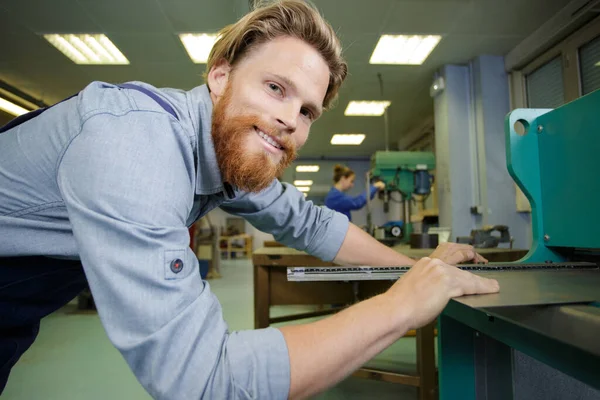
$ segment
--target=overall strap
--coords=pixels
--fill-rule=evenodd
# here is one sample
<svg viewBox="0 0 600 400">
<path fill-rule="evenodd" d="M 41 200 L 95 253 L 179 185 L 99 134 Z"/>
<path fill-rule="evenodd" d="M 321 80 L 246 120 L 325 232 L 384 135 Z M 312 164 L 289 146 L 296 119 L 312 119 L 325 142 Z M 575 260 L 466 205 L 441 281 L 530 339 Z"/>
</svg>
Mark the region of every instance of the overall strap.
<svg viewBox="0 0 600 400">
<path fill-rule="evenodd" d="M 0 134 L 21 124 L 39 115 L 48 109 L 54 106 L 72 98 L 78 95 L 78 93 L 70 96 L 51 106 L 40 108 L 29 112 L 13 119 L 0 128 Z M 120 88 L 136 90 L 143 93 L 151 98 L 176 119 L 179 119 L 175 111 L 170 104 L 153 92 L 143 87 L 128 83 L 117 85 Z"/>
<path fill-rule="evenodd" d="M 37 116 L 42 113 L 48 109 L 53 106 L 49 106 L 47 107 L 43 107 L 29 112 L 21 115 L 15 118 L 10 121 L 5 125 L 0 128 L 0 134 L 21 124 Z M 76 96 L 77 94 L 68 97 L 55 104 L 59 104 Z"/>
<path fill-rule="evenodd" d="M 145 94 L 151 98 L 156 102 L 166 111 L 170 114 L 176 119 L 179 120 L 177 115 L 175 111 L 170 104 L 153 92 L 143 87 L 128 83 L 117 85 L 117 87 L 136 90 Z"/>
</svg>

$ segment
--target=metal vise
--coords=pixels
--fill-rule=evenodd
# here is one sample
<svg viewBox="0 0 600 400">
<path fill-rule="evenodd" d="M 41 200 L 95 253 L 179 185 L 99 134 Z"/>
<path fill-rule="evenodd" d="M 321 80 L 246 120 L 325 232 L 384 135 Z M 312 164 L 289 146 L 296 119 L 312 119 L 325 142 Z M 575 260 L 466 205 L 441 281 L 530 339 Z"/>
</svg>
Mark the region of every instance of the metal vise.
<svg viewBox="0 0 600 400">
<path fill-rule="evenodd" d="M 502 225 L 497 225 L 495 226 L 489 227 L 482 229 L 476 229 L 471 231 L 471 236 L 457 237 L 457 243 L 469 244 L 476 248 L 496 248 L 501 243 L 509 243 L 512 249 L 512 245 L 513 239 L 510 235 L 508 226 Z M 500 236 L 491 234 L 496 231 L 499 232 Z"/>
</svg>

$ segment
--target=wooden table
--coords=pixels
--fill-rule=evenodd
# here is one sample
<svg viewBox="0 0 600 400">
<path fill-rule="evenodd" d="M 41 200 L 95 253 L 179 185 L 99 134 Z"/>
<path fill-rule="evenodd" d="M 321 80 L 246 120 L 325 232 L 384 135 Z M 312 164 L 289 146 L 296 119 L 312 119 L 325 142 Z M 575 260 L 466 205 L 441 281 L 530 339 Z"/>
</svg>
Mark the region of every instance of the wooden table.
<svg viewBox="0 0 600 400">
<path fill-rule="evenodd" d="M 336 264 L 323 261 L 306 253 L 285 247 L 267 247 L 256 250 L 253 255 L 254 275 L 255 328 L 265 328 L 271 324 L 332 314 L 340 310 L 341 308 L 328 309 L 273 318 L 270 317 L 270 307 L 274 305 L 317 305 L 350 304 L 386 291 L 394 283 L 389 281 L 325 282 L 287 282 L 287 267 L 300 266 L 335 266 Z M 417 351 L 417 375 L 415 376 L 380 370 L 362 368 L 355 372 L 353 376 L 409 385 L 417 387 L 419 400 L 430 400 L 437 399 L 437 373 L 435 365 L 434 334 L 435 322 L 416 331 Z M 524 250 L 494 249 L 481 249 L 477 251 L 491 261 L 515 261 L 523 257 L 528 252 Z M 405 246 L 399 246 L 394 249 L 412 258 L 420 258 L 430 254 L 433 249 L 410 249 Z"/>
<path fill-rule="evenodd" d="M 225 258 L 227 259 L 231 258 L 231 253 L 236 252 L 244 252 L 247 257 L 251 257 L 252 253 L 253 241 L 253 237 L 248 234 L 237 234 L 239 235 L 225 236 L 219 236 L 219 247 L 224 240 L 226 243 L 226 248 L 220 248 L 220 252 L 226 252 Z M 234 247 L 232 242 L 237 240 L 244 241 L 244 246 L 240 248 L 241 247 Z"/>
<path fill-rule="evenodd" d="M 286 247 L 286 246 L 274 240 L 268 240 L 263 242 L 263 247 Z"/>
</svg>

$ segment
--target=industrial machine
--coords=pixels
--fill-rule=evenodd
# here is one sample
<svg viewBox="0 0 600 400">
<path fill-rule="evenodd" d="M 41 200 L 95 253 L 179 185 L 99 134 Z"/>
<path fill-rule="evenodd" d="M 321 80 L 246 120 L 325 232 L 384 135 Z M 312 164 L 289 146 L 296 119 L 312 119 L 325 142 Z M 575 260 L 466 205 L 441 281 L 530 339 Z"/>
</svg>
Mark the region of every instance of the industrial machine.
<svg viewBox="0 0 600 400">
<path fill-rule="evenodd" d="M 377 151 L 371 158 L 371 180 L 379 180 L 384 182 L 386 186 L 382 193 L 384 205 L 384 212 L 390 213 L 390 204 L 394 205 L 393 209 L 401 209 L 400 215 L 392 216 L 389 221 L 378 227 L 373 227 L 370 203 L 367 208 L 367 223 L 369 232 L 379 240 L 395 243 L 408 243 L 413 231 L 410 219 L 412 211 L 412 203 L 416 201 L 424 201 L 430 195 L 433 178 L 431 172 L 435 167 L 435 157 L 433 153 L 426 152 Z"/>
<path fill-rule="evenodd" d="M 600 235 L 597 230 L 600 225 L 600 186 L 597 175 L 600 165 L 600 129 L 597 122 L 600 105 L 600 90 L 553 110 L 545 109 L 518 109 L 508 115 L 505 121 L 507 166 L 510 174 L 531 203 L 533 245 L 525 258 L 514 263 L 459 266 L 499 281 L 501 289 L 497 294 L 459 297 L 450 301 L 438 320 L 439 365 L 439 398 L 445 400 L 502 399 L 600 399 L 600 342 L 597 337 L 600 332 Z M 355 268 L 288 268 L 288 279 L 298 281 L 335 280 L 396 279 L 409 269 L 401 266 L 367 267 Z M 526 134 L 518 134 L 515 126 L 520 126 Z"/>
<path fill-rule="evenodd" d="M 600 343 L 597 339 L 600 331 L 600 272 L 596 267 L 600 257 L 600 236 L 597 231 L 600 221 L 600 187 L 597 176 L 600 150 L 600 130 L 597 123 L 597 112 L 600 107 L 600 90 L 556 109 L 518 109 L 509 114 L 505 121 L 507 166 L 510 174 L 530 201 L 533 244 L 529 252 L 516 266 L 542 262 L 547 266 L 567 265 L 567 269 L 541 270 L 536 272 L 508 271 L 496 275 L 501 285 L 501 294 L 488 296 L 468 296 L 449 303 L 439 320 L 440 336 L 439 382 L 441 399 L 600 399 L 600 375 L 596 367 L 600 364 Z M 596 268 L 585 270 L 577 267 L 578 262 L 589 262 Z"/>
</svg>

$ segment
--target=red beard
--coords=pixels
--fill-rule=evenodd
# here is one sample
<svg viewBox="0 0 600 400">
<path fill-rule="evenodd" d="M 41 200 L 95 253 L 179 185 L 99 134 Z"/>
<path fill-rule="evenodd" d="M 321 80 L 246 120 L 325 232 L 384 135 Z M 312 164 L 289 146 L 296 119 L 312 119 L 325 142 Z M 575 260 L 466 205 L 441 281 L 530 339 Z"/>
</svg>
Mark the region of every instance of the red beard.
<svg viewBox="0 0 600 400">
<path fill-rule="evenodd" d="M 213 110 L 212 127 L 211 133 L 217 160 L 223 181 L 247 192 L 259 192 L 267 188 L 291 163 L 297 156 L 295 142 L 287 134 L 281 135 L 278 130 L 261 120 L 258 116 L 250 115 L 226 116 L 227 112 L 231 113 L 230 105 L 232 95 L 230 86 L 228 85 L 222 98 L 218 101 Z M 256 134 L 254 126 L 260 126 L 264 132 L 272 137 L 277 137 L 284 148 L 281 160 L 277 163 L 264 151 L 257 153 L 251 153 L 244 147 L 249 135 Z"/>
</svg>

